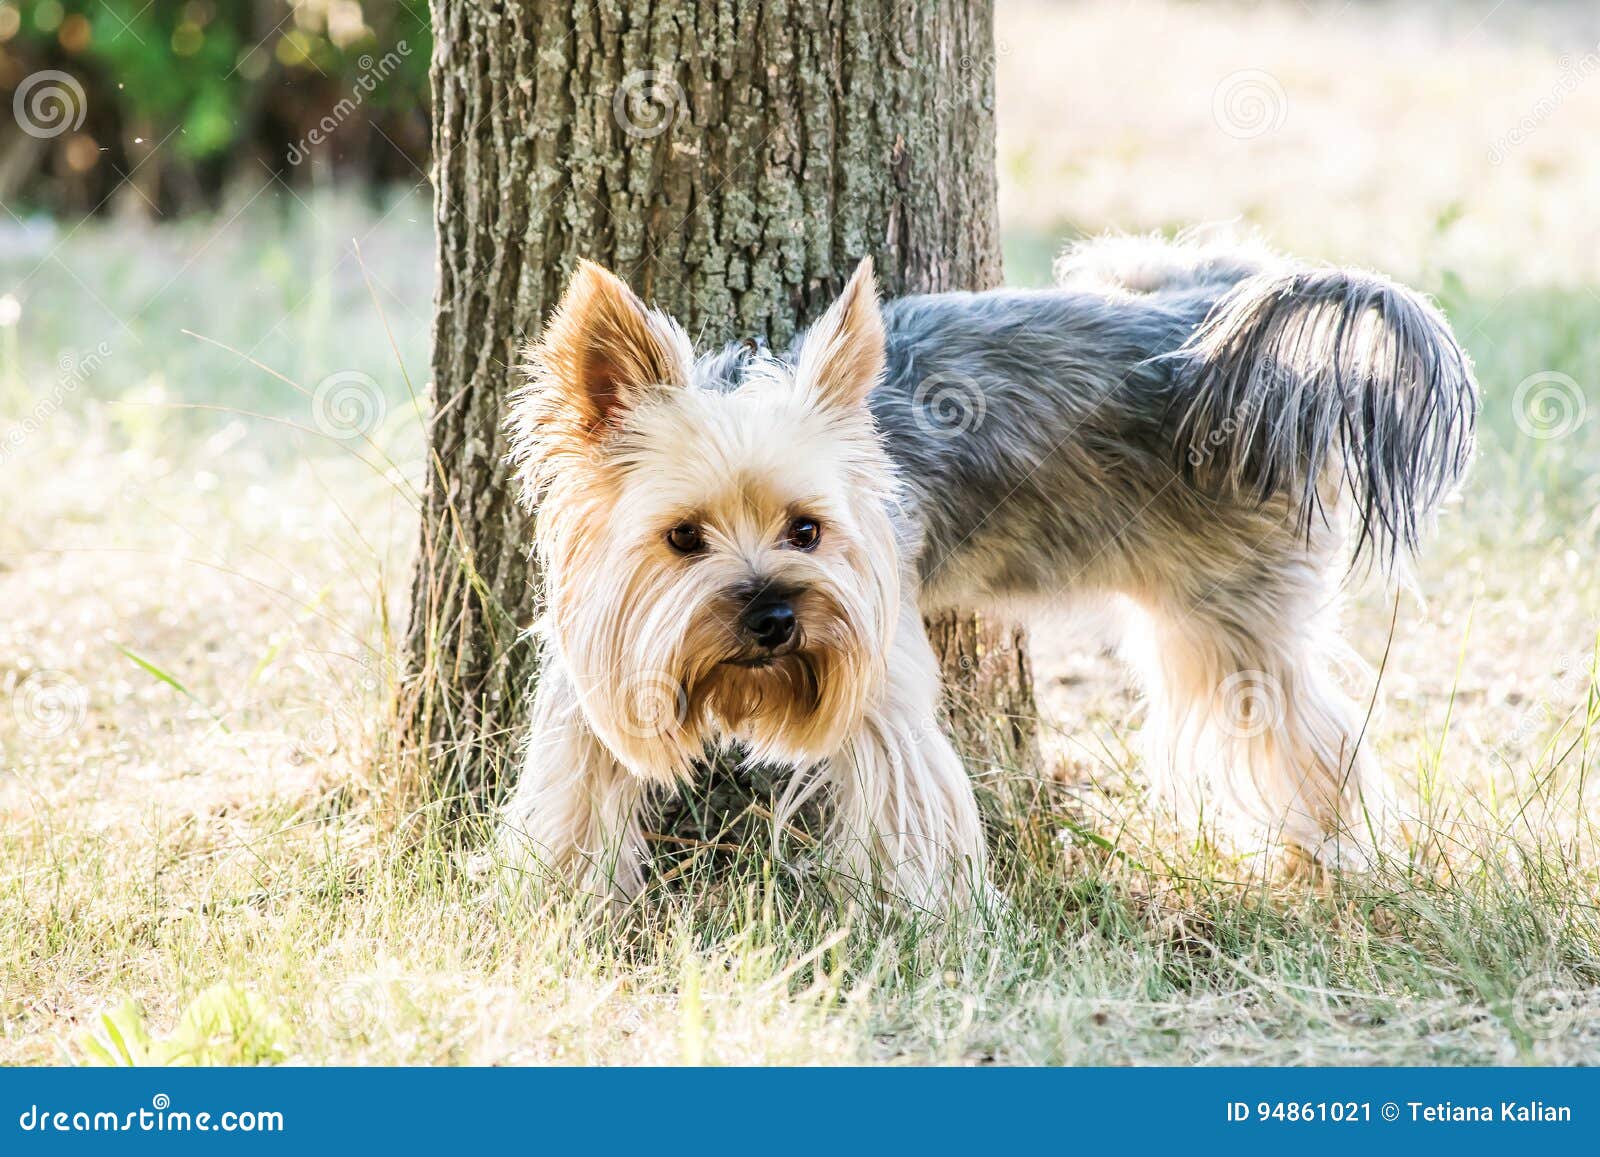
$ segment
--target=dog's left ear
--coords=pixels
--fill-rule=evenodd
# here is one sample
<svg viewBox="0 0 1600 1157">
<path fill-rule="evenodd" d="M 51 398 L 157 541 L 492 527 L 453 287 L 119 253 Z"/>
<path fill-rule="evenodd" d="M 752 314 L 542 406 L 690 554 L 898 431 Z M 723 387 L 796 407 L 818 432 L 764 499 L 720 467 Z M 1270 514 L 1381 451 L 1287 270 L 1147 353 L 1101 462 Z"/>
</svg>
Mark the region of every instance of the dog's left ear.
<svg viewBox="0 0 1600 1157">
<path fill-rule="evenodd" d="M 797 383 L 826 405 L 848 407 L 862 404 L 885 370 L 885 333 L 870 256 L 861 260 L 840 296 L 802 340 L 796 373 Z"/>
</svg>

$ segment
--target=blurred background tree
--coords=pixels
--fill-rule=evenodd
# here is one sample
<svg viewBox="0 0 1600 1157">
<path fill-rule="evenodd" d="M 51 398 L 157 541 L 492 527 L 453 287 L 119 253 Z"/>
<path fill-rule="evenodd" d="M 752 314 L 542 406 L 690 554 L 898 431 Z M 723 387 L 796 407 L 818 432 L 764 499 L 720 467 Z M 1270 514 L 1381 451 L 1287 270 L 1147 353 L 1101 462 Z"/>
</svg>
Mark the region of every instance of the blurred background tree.
<svg viewBox="0 0 1600 1157">
<path fill-rule="evenodd" d="M 73 215 L 115 208 L 162 216 L 212 205 L 243 175 L 254 183 L 266 167 L 294 186 L 313 183 L 336 171 L 373 187 L 392 180 L 414 181 L 426 167 L 428 143 L 428 68 L 431 46 L 427 6 L 417 0 L 6 0 L 0 4 L 0 96 L 17 114 L 0 120 L 0 203 Z"/>
</svg>

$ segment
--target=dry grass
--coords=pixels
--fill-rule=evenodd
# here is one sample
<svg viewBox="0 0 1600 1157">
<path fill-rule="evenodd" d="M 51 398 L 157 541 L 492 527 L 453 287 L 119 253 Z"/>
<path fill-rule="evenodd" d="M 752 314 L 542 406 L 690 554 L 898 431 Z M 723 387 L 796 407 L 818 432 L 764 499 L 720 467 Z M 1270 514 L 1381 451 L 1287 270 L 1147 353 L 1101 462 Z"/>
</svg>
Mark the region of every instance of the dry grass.
<svg viewBox="0 0 1600 1157">
<path fill-rule="evenodd" d="M 1600 442 L 1592 419 L 1561 439 L 1530 438 L 1516 419 L 1515 386 L 1536 371 L 1561 371 L 1593 394 L 1600 315 L 1587 157 L 1575 136 L 1600 83 L 1579 86 L 1503 166 L 1480 164 L 1507 114 L 1559 79 L 1558 53 L 1584 51 L 1576 16 L 1548 14 L 1516 36 L 1453 5 L 1444 28 L 1385 8 L 1221 10 L 1151 3 L 1058 8 L 1013 1 L 1002 6 L 1006 190 L 1019 277 L 1040 267 L 1041 235 L 1242 215 L 1296 250 L 1391 267 L 1437 291 L 1478 359 L 1487 393 L 1483 457 L 1467 493 L 1400 603 L 1374 742 L 1427 821 L 1413 858 L 1358 881 L 1264 880 L 1249 863 L 1221 862 L 1154 824 L 1141 807 L 1131 750 L 1139 709 L 1082 618 L 1040 630 L 1036 650 L 1057 783 L 981 771 L 1012 911 L 988 925 L 951 928 L 845 907 L 761 847 L 737 855 L 672 852 L 682 872 L 619 927 L 596 927 L 568 907 L 500 908 L 471 861 L 391 810 L 377 753 L 413 527 L 416 419 L 359 269 L 336 240 L 356 235 L 412 376 L 424 365 L 428 211 L 413 199 L 374 209 L 331 197 L 301 207 L 270 186 L 242 214 L 155 232 L 99 222 L 0 264 L 24 301 L 21 325 L 0 335 L 11 439 L 0 474 L 0 691 L 0 1061 L 91 1060 L 104 1011 L 151 1058 L 219 1061 L 576 1062 L 1575 1063 L 1600 1047 L 1600 873 L 1592 769 L 1600 708 L 1592 675 L 1600 613 Z M 367 373 L 387 406 L 373 440 L 328 438 L 312 399 L 181 327 L 247 350 L 311 391 L 332 373 Z M 1245 143 L 1215 131 L 1210 99 L 1218 76 L 1243 67 L 1277 76 L 1291 104 L 1280 130 Z M 1359 651 L 1375 660 L 1389 647 L 1390 595 L 1362 587 L 1350 616 Z"/>
<path fill-rule="evenodd" d="M 1065 223 L 1084 228 L 1171 229 L 1202 221 L 1242 220 L 1269 226 L 1274 241 L 1300 254 L 1379 266 L 1400 277 L 1436 280 L 1444 270 L 1481 277 L 1498 291 L 1529 284 L 1593 285 L 1600 281 L 1600 231 L 1589 192 L 1600 184 L 1600 160 L 1589 141 L 1600 110 L 1600 12 L 1575 4 L 1499 4 L 1492 0 L 1429 0 L 1403 5 L 1311 0 L 1301 3 L 1182 3 L 1175 0 L 1089 0 L 1085 4 L 1008 0 L 999 8 L 999 118 L 1003 209 L 1012 228 L 1050 231 Z"/>
</svg>

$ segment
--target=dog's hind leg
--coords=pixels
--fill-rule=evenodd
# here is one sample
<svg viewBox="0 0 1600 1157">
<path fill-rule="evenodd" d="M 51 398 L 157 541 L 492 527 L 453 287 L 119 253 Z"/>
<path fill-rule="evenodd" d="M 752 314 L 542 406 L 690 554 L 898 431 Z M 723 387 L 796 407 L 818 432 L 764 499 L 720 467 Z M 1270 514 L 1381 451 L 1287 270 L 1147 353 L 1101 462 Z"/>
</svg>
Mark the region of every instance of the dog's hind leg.
<svg viewBox="0 0 1600 1157">
<path fill-rule="evenodd" d="M 1367 713 L 1339 685 L 1331 666 L 1345 650 L 1336 628 L 1337 605 L 1325 564 L 1306 553 L 1304 537 L 1283 536 L 1275 559 L 1267 547 L 1253 559 L 1248 578 L 1230 577 L 1200 596 L 1145 599 L 1124 648 L 1142 677 L 1150 706 L 1145 739 L 1153 791 L 1180 819 L 1228 842 L 1254 848 L 1290 846 L 1326 865 L 1346 869 L 1367 867 L 1391 833 L 1393 802 L 1364 732 Z"/>
<path fill-rule="evenodd" d="M 501 843 L 512 871 L 544 875 L 547 882 L 586 894 L 627 900 L 643 888 L 644 841 L 639 815 L 646 786 L 621 766 L 589 728 L 565 668 L 549 651 L 541 666 L 521 776 L 501 815 Z"/>
<path fill-rule="evenodd" d="M 939 668 L 915 606 L 902 607 L 882 691 L 843 746 L 824 766 L 834 805 L 828 840 L 829 857 L 835 869 L 853 880 L 929 910 L 961 909 L 987 894 L 984 835 L 973 789 L 960 759 L 944 729 Z"/>
</svg>

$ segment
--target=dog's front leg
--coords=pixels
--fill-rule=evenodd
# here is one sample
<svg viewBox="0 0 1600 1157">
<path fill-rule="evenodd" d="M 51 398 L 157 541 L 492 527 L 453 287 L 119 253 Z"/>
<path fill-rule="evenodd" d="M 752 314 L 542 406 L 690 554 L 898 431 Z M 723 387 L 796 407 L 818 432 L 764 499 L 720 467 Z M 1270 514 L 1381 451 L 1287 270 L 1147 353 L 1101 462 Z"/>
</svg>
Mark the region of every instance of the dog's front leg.
<svg viewBox="0 0 1600 1157">
<path fill-rule="evenodd" d="M 632 899 L 643 887 L 644 842 L 639 816 L 645 784 L 621 766 L 590 729 L 565 666 L 548 647 L 541 663 L 521 776 L 502 814 L 502 843 L 513 869 L 538 873 L 557 885 L 588 894 L 622 900 Z"/>
<path fill-rule="evenodd" d="M 881 894 L 932 910 L 963 909 L 987 894 L 984 835 L 974 793 L 960 759 L 943 727 L 940 670 L 915 607 L 903 607 L 881 694 L 867 708 L 860 723 L 826 766 L 835 810 L 827 841 L 834 868 Z"/>
</svg>

